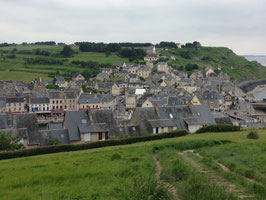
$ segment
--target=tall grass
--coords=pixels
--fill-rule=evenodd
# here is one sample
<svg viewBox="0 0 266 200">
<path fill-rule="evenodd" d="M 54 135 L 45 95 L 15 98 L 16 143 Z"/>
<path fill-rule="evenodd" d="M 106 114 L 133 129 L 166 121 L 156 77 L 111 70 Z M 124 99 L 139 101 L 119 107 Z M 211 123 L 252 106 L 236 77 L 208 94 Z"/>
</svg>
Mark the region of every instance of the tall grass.
<svg viewBox="0 0 266 200">
<path fill-rule="evenodd" d="M 177 155 L 176 150 L 172 149 L 165 149 L 157 154 L 164 168 L 163 175 L 162 173 L 162 178 L 170 182 L 175 185 L 177 189 L 179 194 L 183 199 L 190 200 L 207 200 L 205 199 L 212 200 L 218 200 L 216 199 L 223 200 L 229 200 L 239 199 L 233 194 L 228 192 L 223 188 L 212 182 L 209 177 L 197 171 Z"/>
</svg>

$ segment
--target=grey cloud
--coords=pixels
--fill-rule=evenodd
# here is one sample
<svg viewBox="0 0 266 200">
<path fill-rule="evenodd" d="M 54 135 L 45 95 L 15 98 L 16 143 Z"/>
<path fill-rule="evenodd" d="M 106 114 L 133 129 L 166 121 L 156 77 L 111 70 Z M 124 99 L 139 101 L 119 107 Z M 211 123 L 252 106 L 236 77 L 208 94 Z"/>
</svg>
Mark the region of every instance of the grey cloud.
<svg viewBox="0 0 266 200">
<path fill-rule="evenodd" d="M 164 40 L 170 40 L 183 42 L 188 42 L 198 40 L 207 45 L 214 45 L 228 46 L 240 54 L 266 54 L 266 51 L 263 45 L 266 41 L 266 22 L 265 18 L 266 6 L 266 2 L 262 0 L 253 0 L 252 2 L 248 0 L 203 0 L 124 0 L 92 0 L 88 1 L 80 0 L 0 0 L 0 42 L 15 42 L 49 40 L 64 41 L 70 43 L 77 41 L 97 41 L 112 42 L 121 41 L 144 42 L 158 42 Z"/>
</svg>

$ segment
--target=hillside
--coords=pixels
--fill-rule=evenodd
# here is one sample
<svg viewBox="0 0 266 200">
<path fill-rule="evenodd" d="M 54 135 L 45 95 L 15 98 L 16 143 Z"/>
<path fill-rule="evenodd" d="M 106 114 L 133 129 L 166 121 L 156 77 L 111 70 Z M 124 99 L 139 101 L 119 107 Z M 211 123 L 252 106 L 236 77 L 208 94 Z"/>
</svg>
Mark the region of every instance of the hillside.
<svg viewBox="0 0 266 200">
<path fill-rule="evenodd" d="M 233 51 L 227 48 L 221 47 L 203 47 L 199 48 L 193 48 L 171 49 L 167 50 L 169 51 L 161 50 L 160 55 L 169 57 L 173 56 L 177 59 L 175 61 L 170 59 L 168 61 L 171 65 L 177 67 L 184 66 L 187 64 L 198 64 L 202 70 L 210 63 L 216 70 L 220 66 L 223 72 L 225 72 L 232 77 L 237 80 L 253 79 L 260 78 L 266 78 L 266 68 L 260 64 L 255 61 L 251 62 L 245 59 L 244 57 L 236 55 Z"/>
<path fill-rule="evenodd" d="M 247 131 L 222 133 L 212 133 L 193 135 L 177 138 L 166 139 L 121 146 L 108 147 L 97 149 L 37 156 L 0 161 L 0 192 L 1 200 L 18 199 L 77 199 L 81 200 L 90 199 L 108 200 L 117 199 L 125 200 L 154 199 L 175 199 L 173 195 L 177 195 L 179 199 L 192 200 L 220 199 L 266 199 L 266 160 L 265 156 L 266 134 L 264 130 L 259 131 L 260 139 L 256 140 L 246 140 Z M 196 152 L 187 151 L 195 148 Z"/>
<path fill-rule="evenodd" d="M 122 61 L 128 63 L 128 59 L 122 58 L 113 53 L 108 56 L 104 53 L 84 52 L 79 52 L 78 47 L 73 48 L 74 52 L 73 57 L 67 58 L 59 57 L 58 55 L 62 50 L 64 46 L 50 45 L 15 45 L 17 46 L 0 47 L 0 80 L 22 80 L 27 82 L 32 80 L 38 77 L 43 77 L 47 81 L 51 80 L 55 76 L 59 76 L 70 77 L 71 73 L 76 72 L 85 73 L 87 74 L 87 78 L 92 77 L 99 73 L 100 69 L 99 65 L 106 66 L 112 66 L 113 63 L 117 61 Z M 25 59 L 30 59 L 43 59 L 44 61 L 51 62 L 51 64 L 44 63 L 38 64 L 29 64 L 25 63 Z M 79 65 L 73 64 L 72 61 L 91 62 L 97 62 L 90 64 L 94 67 L 86 66 L 83 67 Z M 34 53 L 37 49 L 45 53 L 49 53 L 52 54 L 48 56 L 40 55 L 35 55 Z M 15 54 L 15 58 L 11 57 Z M 15 48 L 17 51 L 12 50 Z"/>
<path fill-rule="evenodd" d="M 74 53 L 73 57 L 65 58 L 59 55 L 63 48 L 63 46 L 53 45 L 18 45 L 14 46 L 0 47 L 0 80 L 22 80 L 27 82 L 32 80 L 37 77 L 42 77 L 47 81 L 51 80 L 54 76 L 62 76 L 69 78 L 71 73 L 75 72 L 79 72 L 84 74 L 87 79 L 93 77 L 100 72 L 100 67 L 111 67 L 114 62 L 121 61 L 129 63 L 129 59 L 122 58 L 115 53 L 108 55 L 104 53 L 90 52 L 79 52 L 78 47 L 73 47 Z M 180 69 L 180 65 L 184 67 L 188 64 L 197 64 L 202 71 L 209 63 L 216 69 L 220 66 L 222 70 L 237 80 L 242 80 L 260 78 L 266 78 L 266 68 L 256 62 L 247 61 L 244 57 L 238 56 L 229 49 L 220 47 L 219 48 L 211 47 L 203 47 L 201 48 L 193 48 L 171 49 L 168 50 L 158 49 L 160 56 L 166 56 L 167 58 L 160 58 L 161 61 L 166 61 L 176 69 Z M 84 62 L 89 62 L 83 66 L 79 64 L 72 63 L 73 61 Z M 28 60 L 33 61 L 39 60 L 39 63 L 29 63 Z M 172 55 L 176 60 L 169 59 Z"/>
</svg>

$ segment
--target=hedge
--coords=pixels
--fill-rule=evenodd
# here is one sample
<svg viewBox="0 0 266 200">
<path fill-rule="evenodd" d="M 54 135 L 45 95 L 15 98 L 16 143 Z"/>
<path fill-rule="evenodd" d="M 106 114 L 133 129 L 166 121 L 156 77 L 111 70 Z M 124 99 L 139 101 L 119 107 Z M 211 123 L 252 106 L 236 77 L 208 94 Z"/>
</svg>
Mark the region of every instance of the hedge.
<svg viewBox="0 0 266 200">
<path fill-rule="evenodd" d="M 164 133 L 153 135 L 146 136 L 134 137 L 123 139 L 119 139 L 100 141 L 88 143 L 78 144 L 59 145 L 51 146 L 39 147 L 31 149 L 27 149 L 15 151 L 5 152 L 0 153 L 0 160 L 14 158 L 31 156 L 62 152 L 76 151 L 89 149 L 105 147 L 112 146 L 120 145 L 133 144 L 133 143 L 149 141 L 162 139 L 165 138 L 171 138 L 185 136 L 189 133 L 188 132 L 183 130 L 177 130 L 179 131 L 167 132 L 169 133 Z"/>
<path fill-rule="evenodd" d="M 240 131 L 240 127 L 239 126 L 229 125 L 211 125 L 209 126 L 203 127 L 196 131 L 196 133 L 200 133 L 213 132 L 225 132 Z"/>
</svg>

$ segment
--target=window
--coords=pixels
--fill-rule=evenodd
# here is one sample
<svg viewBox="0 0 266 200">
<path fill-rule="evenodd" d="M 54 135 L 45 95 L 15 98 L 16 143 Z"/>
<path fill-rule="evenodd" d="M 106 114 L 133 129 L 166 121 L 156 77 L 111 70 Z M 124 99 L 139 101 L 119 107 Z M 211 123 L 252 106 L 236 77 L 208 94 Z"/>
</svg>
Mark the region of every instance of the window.
<svg viewBox="0 0 266 200">
<path fill-rule="evenodd" d="M 173 115 L 170 113 L 169 115 L 171 119 L 173 119 Z"/>
<path fill-rule="evenodd" d="M 132 127 L 133 131 L 136 131 L 136 127 Z"/>
<path fill-rule="evenodd" d="M 57 99 L 56 104 L 58 104 L 58 100 Z"/>
<path fill-rule="evenodd" d="M 55 102 L 53 99 L 52 103 L 54 104 Z"/>
</svg>

